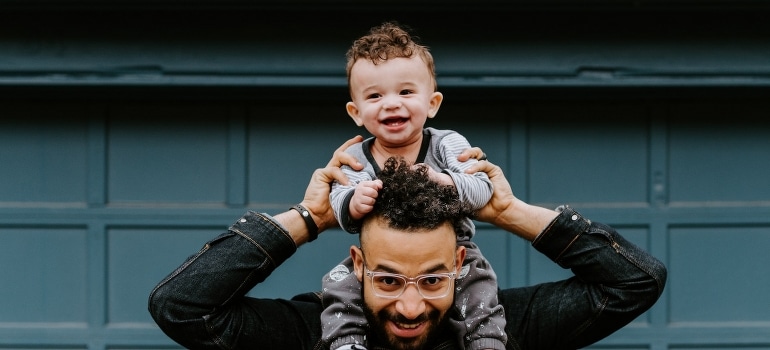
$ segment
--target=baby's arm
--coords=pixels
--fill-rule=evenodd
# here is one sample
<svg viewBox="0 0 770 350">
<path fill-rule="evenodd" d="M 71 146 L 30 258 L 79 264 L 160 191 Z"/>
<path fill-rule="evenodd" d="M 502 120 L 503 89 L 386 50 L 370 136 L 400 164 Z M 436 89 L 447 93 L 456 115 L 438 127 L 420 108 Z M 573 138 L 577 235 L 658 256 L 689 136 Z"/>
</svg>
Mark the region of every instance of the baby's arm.
<svg viewBox="0 0 770 350">
<path fill-rule="evenodd" d="M 473 208 L 478 209 L 486 205 L 492 195 L 493 186 L 486 173 L 482 172 L 478 172 L 473 174 L 468 174 L 464 172 L 474 164 L 478 162 L 476 159 L 471 159 L 461 162 L 457 158 L 464 150 L 472 148 L 470 144 L 465 137 L 458 133 L 454 132 L 443 137 L 438 148 L 440 154 L 438 156 L 442 161 L 444 166 L 441 172 L 451 177 L 452 181 L 457 189 L 461 200 L 467 203 L 470 203 Z"/>
<path fill-rule="evenodd" d="M 350 200 L 349 206 L 350 216 L 352 220 L 360 220 L 372 210 L 379 192 L 382 187 L 382 181 L 377 179 L 378 180 L 362 181 L 356 185 L 353 195 Z"/>
<path fill-rule="evenodd" d="M 370 183 L 374 181 L 367 169 L 360 171 L 356 171 L 346 166 L 342 166 L 342 171 L 348 177 L 350 185 L 345 186 L 336 182 L 332 185 L 332 189 L 330 195 L 330 201 L 336 218 L 341 228 L 346 231 L 352 233 L 357 233 L 359 228 L 358 220 L 363 217 L 363 213 L 357 218 L 352 217 L 354 213 L 351 206 L 357 205 L 356 213 L 365 212 L 371 211 L 371 207 L 366 211 L 365 204 L 367 200 L 360 195 L 358 199 L 360 204 L 354 204 L 353 199 L 356 195 L 357 189 L 359 184 L 363 184 Z M 374 187 L 371 185 L 363 185 L 361 191 L 368 192 Z M 368 186 L 370 190 L 363 190 Z M 375 202 L 372 199 L 370 205 Z"/>
<path fill-rule="evenodd" d="M 441 184 L 455 186 L 453 178 L 448 174 L 435 171 L 432 167 L 425 165 L 427 169 L 428 176 L 432 181 L 437 182 Z M 421 164 L 416 166 L 422 166 Z"/>
</svg>

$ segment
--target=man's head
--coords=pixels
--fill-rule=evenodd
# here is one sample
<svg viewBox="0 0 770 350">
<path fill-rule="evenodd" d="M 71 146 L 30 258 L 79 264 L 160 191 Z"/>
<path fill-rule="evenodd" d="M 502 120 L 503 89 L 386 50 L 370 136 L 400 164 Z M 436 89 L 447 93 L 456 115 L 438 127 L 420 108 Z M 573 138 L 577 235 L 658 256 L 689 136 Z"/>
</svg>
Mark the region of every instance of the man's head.
<svg viewBox="0 0 770 350">
<path fill-rule="evenodd" d="M 428 118 L 435 118 L 444 96 L 437 90 L 435 69 L 433 58 L 427 47 L 421 45 L 405 30 L 393 22 L 387 22 L 371 29 L 368 34 L 356 40 L 347 53 L 347 71 L 348 83 L 351 100 L 346 105 L 346 110 L 357 126 L 364 126 L 368 132 L 377 137 L 374 141 L 387 147 L 399 147 L 418 144 L 421 140 L 423 128 Z"/>
<path fill-rule="evenodd" d="M 389 342 L 393 349 L 418 349 L 423 347 L 443 322 L 453 303 L 454 278 L 460 271 L 466 250 L 456 244 L 456 230 L 460 229 L 462 220 L 472 214 L 471 208 L 461 201 L 454 187 L 440 184 L 430 180 L 425 167 L 412 167 L 401 158 L 389 158 L 379 176 L 383 183 L 373 210 L 364 219 L 360 237 L 360 247 L 350 247 L 357 277 L 362 282 L 364 305 L 374 338 Z"/>
</svg>

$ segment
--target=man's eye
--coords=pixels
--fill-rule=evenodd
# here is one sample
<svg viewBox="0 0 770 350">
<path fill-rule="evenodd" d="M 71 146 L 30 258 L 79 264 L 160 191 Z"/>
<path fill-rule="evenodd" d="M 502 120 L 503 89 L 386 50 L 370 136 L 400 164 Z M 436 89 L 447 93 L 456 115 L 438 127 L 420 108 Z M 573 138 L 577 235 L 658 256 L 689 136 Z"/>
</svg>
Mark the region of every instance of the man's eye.
<svg viewBox="0 0 770 350">
<path fill-rule="evenodd" d="M 385 285 L 391 286 L 395 286 L 400 284 L 401 283 L 399 279 L 394 277 L 384 276 L 379 278 L 378 283 Z"/>
<path fill-rule="evenodd" d="M 422 284 L 425 285 L 435 285 L 441 283 L 441 279 L 440 277 L 436 277 L 430 276 L 432 277 L 427 277 L 423 279 L 422 280 Z"/>
</svg>

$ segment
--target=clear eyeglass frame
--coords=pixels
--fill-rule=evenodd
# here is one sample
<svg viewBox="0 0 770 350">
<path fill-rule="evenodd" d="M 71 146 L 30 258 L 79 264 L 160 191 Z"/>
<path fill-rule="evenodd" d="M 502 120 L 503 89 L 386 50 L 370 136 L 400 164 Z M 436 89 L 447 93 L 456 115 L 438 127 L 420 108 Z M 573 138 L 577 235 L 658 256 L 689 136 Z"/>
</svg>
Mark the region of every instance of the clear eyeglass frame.
<svg viewBox="0 0 770 350">
<path fill-rule="evenodd" d="M 452 289 L 453 283 L 448 283 L 456 278 L 457 272 L 424 274 L 413 277 L 409 277 L 399 274 L 385 272 L 371 271 L 364 264 L 365 273 L 370 279 L 372 288 L 375 295 L 382 298 L 391 299 L 399 298 L 404 292 L 409 284 L 414 284 L 419 294 L 426 299 L 438 299 L 447 296 Z M 447 286 L 441 294 L 431 295 L 426 295 L 420 286 L 420 282 L 428 278 L 449 278 L 450 280 L 447 284 Z M 383 277 L 396 279 L 401 282 L 401 287 L 397 294 L 382 294 L 379 289 L 375 284 L 375 277 Z"/>
</svg>

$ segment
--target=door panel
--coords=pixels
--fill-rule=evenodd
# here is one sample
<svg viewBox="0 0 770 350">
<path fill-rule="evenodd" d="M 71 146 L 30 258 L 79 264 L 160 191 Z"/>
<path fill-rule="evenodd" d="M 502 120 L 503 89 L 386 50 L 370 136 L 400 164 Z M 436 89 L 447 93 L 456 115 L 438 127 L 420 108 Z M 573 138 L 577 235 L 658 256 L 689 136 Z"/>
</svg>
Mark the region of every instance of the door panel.
<svg viewBox="0 0 770 350">
<path fill-rule="evenodd" d="M 273 213 L 283 211 L 300 199 L 313 170 L 324 165 L 335 148 L 354 134 L 369 136 L 344 113 L 344 97 L 338 101 L 317 100 L 290 106 L 282 99 L 216 99 L 213 91 L 211 100 L 119 98 L 96 101 L 0 101 L 0 253 L 0 297 L 9 301 L 0 314 L 0 348 L 175 348 L 157 328 L 146 311 L 146 298 L 154 284 L 248 209 Z M 549 208 L 566 202 L 588 217 L 616 226 L 623 234 L 664 261 L 670 269 L 669 283 L 663 297 L 650 311 L 593 348 L 612 349 L 707 348 L 711 349 L 770 348 L 770 276 L 766 251 L 770 241 L 770 122 L 761 120 L 770 112 L 770 105 L 758 99 L 613 99 L 520 99 L 502 102 L 448 99 L 430 126 L 454 129 L 487 152 L 491 160 L 503 168 L 518 197 Z M 320 288 L 321 275 L 344 258 L 357 237 L 334 229 L 301 249 L 251 296 L 289 298 L 295 294 Z M 514 287 L 561 278 L 570 275 L 532 249 L 527 242 L 481 222 L 475 239 L 495 268 L 501 287 Z"/>
</svg>

